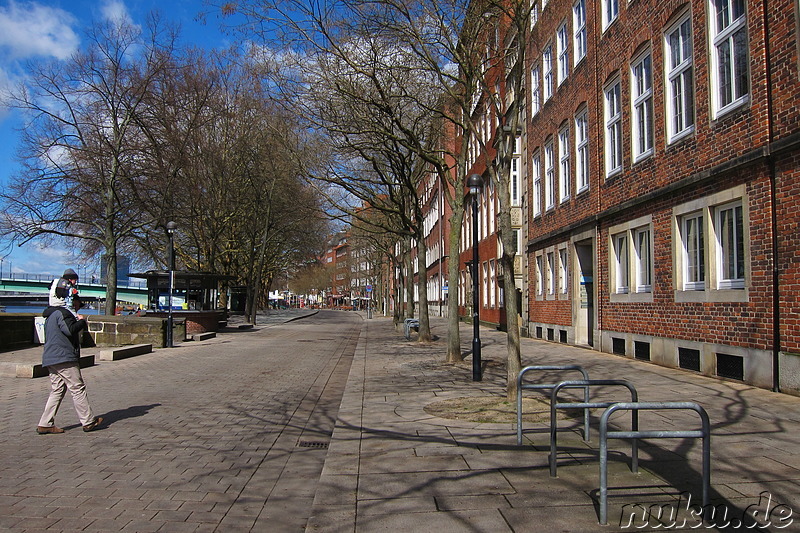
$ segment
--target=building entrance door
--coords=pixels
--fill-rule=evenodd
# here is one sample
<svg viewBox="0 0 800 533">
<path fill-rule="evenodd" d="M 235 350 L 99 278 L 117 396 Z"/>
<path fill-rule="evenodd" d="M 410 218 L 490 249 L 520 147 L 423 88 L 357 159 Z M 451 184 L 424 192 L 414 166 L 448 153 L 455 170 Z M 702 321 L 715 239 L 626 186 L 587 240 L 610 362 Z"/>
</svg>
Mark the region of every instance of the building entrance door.
<svg viewBox="0 0 800 533">
<path fill-rule="evenodd" d="M 573 299 L 573 312 L 575 328 L 575 344 L 594 346 L 594 295 L 593 278 L 594 256 L 594 243 L 592 239 L 575 242 L 575 252 L 577 261 L 574 262 L 574 277 L 577 281 L 577 290 Z"/>
</svg>

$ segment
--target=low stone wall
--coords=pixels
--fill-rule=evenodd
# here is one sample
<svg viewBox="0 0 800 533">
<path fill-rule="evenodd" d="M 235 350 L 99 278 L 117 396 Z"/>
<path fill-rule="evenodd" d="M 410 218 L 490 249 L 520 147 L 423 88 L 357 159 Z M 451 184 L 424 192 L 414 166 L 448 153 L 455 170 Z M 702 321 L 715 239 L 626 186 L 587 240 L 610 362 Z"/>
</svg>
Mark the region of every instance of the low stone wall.
<svg viewBox="0 0 800 533">
<path fill-rule="evenodd" d="M 37 315 L 30 313 L 0 313 L 0 351 L 17 349 L 31 346 L 34 342 L 34 317 Z"/>
<path fill-rule="evenodd" d="M 92 341 L 84 340 L 84 344 L 95 346 L 116 346 L 136 344 L 150 344 L 154 347 L 160 348 L 165 346 L 166 330 L 166 320 L 158 317 L 141 317 L 133 315 L 118 315 L 114 316 L 100 315 L 88 315 L 87 319 L 89 327 L 87 331 Z M 185 327 L 182 321 L 174 321 L 173 338 L 177 340 L 186 338 Z"/>
</svg>

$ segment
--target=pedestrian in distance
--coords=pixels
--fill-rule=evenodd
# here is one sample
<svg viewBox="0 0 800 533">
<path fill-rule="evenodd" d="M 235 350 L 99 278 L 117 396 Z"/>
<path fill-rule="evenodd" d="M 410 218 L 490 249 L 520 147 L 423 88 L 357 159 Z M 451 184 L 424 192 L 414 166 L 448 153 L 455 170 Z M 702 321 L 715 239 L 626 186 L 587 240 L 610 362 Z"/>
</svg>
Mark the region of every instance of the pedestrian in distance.
<svg viewBox="0 0 800 533">
<path fill-rule="evenodd" d="M 62 305 L 51 305 L 43 313 L 45 319 L 45 342 L 41 364 L 48 369 L 51 387 L 50 393 L 43 413 L 37 427 L 37 434 L 59 434 L 65 431 L 55 425 L 55 417 L 67 390 L 71 393 L 75 410 L 85 432 L 93 431 L 99 427 L 103 419 L 94 415 L 88 401 L 85 384 L 83 380 L 79 364 L 81 337 L 82 331 L 88 326 L 84 316 L 78 313 L 82 305 L 80 296 L 76 294 L 71 297 L 72 309 Z"/>
</svg>

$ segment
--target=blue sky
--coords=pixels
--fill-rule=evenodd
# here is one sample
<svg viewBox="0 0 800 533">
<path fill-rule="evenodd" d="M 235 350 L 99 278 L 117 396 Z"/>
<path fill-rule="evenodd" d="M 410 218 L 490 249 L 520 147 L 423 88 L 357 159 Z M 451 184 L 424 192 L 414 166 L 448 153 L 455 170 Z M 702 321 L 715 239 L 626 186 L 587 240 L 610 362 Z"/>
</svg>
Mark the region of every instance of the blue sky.
<svg viewBox="0 0 800 533">
<path fill-rule="evenodd" d="M 4 86 L 24 80 L 23 62 L 33 59 L 65 59 L 80 46 L 84 30 L 95 21 L 111 18 L 127 17 L 135 23 L 142 23 L 150 11 L 159 10 L 167 22 L 180 24 L 182 41 L 209 48 L 227 47 L 233 38 L 219 32 L 219 19 L 209 15 L 204 22 L 198 21 L 198 14 L 204 10 L 203 0 L 49 0 L 36 1 L 15 0 L 0 0 L 0 85 Z M 80 274 L 99 273 L 99 265 L 85 264 L 71 257 L 70 251 L 56 246 L 42 246 L 35 243 L 9 249 L 6 242 L 0 240 L 0 274 L 7 276 L 9 272 L 46 273 L 60 273 L 67 267 L 80 268 Z M 17 140 L 15 128 L 18 124 L 15 115 L 0 103 L 0 186 L 6 183 L 17 169 L 14 157 Z"/>
</svg>

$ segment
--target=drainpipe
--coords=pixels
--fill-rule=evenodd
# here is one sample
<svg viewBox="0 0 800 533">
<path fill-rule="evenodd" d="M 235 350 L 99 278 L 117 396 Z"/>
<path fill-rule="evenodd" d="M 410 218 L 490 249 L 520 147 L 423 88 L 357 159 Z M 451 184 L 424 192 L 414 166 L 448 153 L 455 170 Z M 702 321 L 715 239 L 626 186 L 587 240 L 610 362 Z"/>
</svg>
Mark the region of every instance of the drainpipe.
<svg viewBox="0 0 800 533">
<path fill-rule="evenodd" d="M 768 139 L 767 160 L 770 184 L 772 268 L 772 281 L 773 289 L 772 293 L 773 337 L 772 360 L 773 392 L 780 392 L 780 353 L 781 349 L 780 326 L 780 312 L 779 239 L 777 227 L 777 178 L 774 158 L 771 149 L 774 138 L 772 89 L 772 72 L 769 23 L 769 15 L 768 0 L 763 0 L 762 2 L 765 43 L 764 49 L 766 74 L 766 92 Z"/>
</svg>

